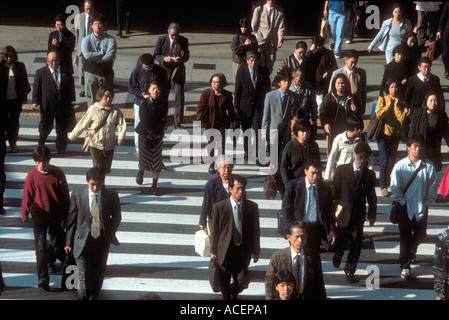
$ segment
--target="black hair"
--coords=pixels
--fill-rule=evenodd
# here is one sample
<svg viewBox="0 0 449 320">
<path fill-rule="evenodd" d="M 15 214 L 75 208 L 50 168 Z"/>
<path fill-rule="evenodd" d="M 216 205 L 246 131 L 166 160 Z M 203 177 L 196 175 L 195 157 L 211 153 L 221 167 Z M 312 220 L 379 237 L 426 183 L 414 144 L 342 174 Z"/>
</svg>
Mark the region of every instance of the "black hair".
<svg viewBox="0 0 449 320">
<path fill-rule="evenodd" d="M 100 168 L 96 167 L 93 167 L 89 169 L 86 174 L 86 181 L 88 181 L 92 180 L 98 182 L 104 182 L 105 180 L 105 173 Z"/>
<path fill-rule="evenodd" d="M 35 147 L 32 153 L 32 157 L 35 162 L 40 162 L 45 160 L 49 161 L 51 158 L 51 152 L 49 148 L 44 145 L 39 145 Z"/>
</svg>

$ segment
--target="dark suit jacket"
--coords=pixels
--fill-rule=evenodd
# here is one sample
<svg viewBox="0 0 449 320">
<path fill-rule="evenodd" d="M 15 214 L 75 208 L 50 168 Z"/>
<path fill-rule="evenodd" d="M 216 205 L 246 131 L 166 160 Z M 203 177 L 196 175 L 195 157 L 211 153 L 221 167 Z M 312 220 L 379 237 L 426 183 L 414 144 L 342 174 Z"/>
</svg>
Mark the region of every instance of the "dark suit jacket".
<svg viewBox="0 0 449 320">
<path fill-rule="evenodd" d="M 306 189 L 305 177 L 302 178 L 291 180 L 287 186 L 282 203 L 284 234 L 286 236 L 289 226 L 296 221 L 304 221 L 305 208 L 306 202 L 305 203 Z M 331 203 L 332 203 L 332 191 L 330 187 L 326 182 L 319 180 L 317 184 L 318 210 L 318 220 L 325 228 L 328 233 L 334 229 L 334 220 Z"/>
<path fill-rule="evenodd" d="M 174 81 L 181 84 L 185 83 L 185 67 L 184 63 L 188 61 L 190 57 L 188 39 L 182 36 L 178 36 L 176 43 L 177 43 L 174 56 L 177 57 L 177 56 L 181 57 L 181 62 L 170 62 L 168 63 L 164 62 L 164 57 L 168 56 L 172 56 L 170 45 L 170 39 L 168 34 L 159 37 L 156 43 L 154 51 L 154 58 L 165 70 L 169 79 L 174 69 L 178 69 Z"/>
<path fill-rule="evenodd" d="M 12 69 L 14 74 L 15 80 L 15 87 L 18 98 L 18 101 L 22 103 L 26 103 L 26 99 L 27 95 L 31 90 L 29 83 L 26 69 L 25 65 L 21 62 L 15 62 L 14 66 Z M 9 68 L 5 66 L 5 61 L 3 60 L 0 64 L 0 101 L 5 101 L 7 98 L 7 85 L 9 74 Z"/>
<path fill-rule="evenodd" d="M 416 74 L 408 79 L 407 85 L 405 93 L 405 98 L 411 110 L 411 115 L 414 110 L 421 108 L 423 104 L 425 96 L 431 91 L 435 92 L 438 97 L 440 103 L 439 105 L 439 109 L 445 111 L 445 104 L 444 95 L 441 86 L 439 77 L 431 74 L 428 81 L 426 82 L 421 81 Z"/>
<path fill-rule="evenodd" d="M 47 53 L 53 51 L 57 52 L 59 55 L 60 62 L 62 73 L 73 74 L 72 54 L 74 50 L 76 43 L 76 39 L 75 35 L 71 32 L 66 29 L 62 33 L 62 38 L 57 47 L 52 44 L 53 39 L 58 39 L 59 40 L 58 31 L 54 31 L 49 34 L 48 43 L 48 48 Z"/>
<path fill-rule="evenodd" d="M 255 116 L 261 117 L 263 111 L 265 95 L 270 91 L 270 79 L 266 69 L 261 67 L 257 68 L 256 73 L 257 75 L 256 88 L 253 87 L 250 77 L 250 73 L 247 64 L 243 64 L 238 70 L 236 74 L 236 81 L 234 95 L 234 107 L 238 110 L 240 115 L 243 115 L 248 118 L 252 118 Z"/>
<path fill-rule="evenodd" d="M 343 228 L 350 226 L 363 226 L 366 216 L 366 200 L 369 205 L 368 217 L 370 221 L 375 221 L 377 210 L 377 199 L 375 189 L 376 177 L 374 172 L 366 167 L 362 168 L 361 176 L 359 184 L 357 186 L 353 167 L 353 163 L 338 166 L 335 170 L 334 177 L 334 205 L 340 204 L 343 208 L 342 217 L 336 219 L 338 227 Z"/>
<path fill-rule="evenodd" d="M 207 218 L 211 218 L 212 210 L 214 204 L 223 200 L 229 198 L 229 192 L 224 188 L 222 180 L 220 174 L 218 174 L 213 178 L 212 178 L 206 183 L 205 187 L 201 213 L 199 221 L 200 225 L 206 226 L 207 222 Z"/>
<path fill-rule="evenodd" d="M 304 274 L 303 299 L 306 300 L 322 300 L 326 299 L 326 291 L 324 283 L 320 256 L 319 253 L 311 254 L 304 252 Z M 281 250 L 275 251 L 272 256 L 265 276 L 265 282 L 266 300 L 274 300 L 279 299 L 278 293 L 273 285 L 273 281 L 277 272 L 283 270 L 287 270 L 293 273 L 292 270 L 292 261 L 291 250 L 290 247 Z M 297 289 L 295 288 L 292 295 L 297 296 Z"/>
<path fill-rule="evenodd" d="M 229 263 L 226 258 L 229 246 L 232 239 L 234 219 L 230 199 L 226 199 L 215 204 L 212 213 L 212 218 L 210 222 L 211 234 L 211 253 L 216 255 L 219 264 L 224 271 Z M 260 256 L 260 230 L 258 204 L 249 200 L 245 199 L 242 202 L 242 240 L 241 244 L 242 260 L 243 265 L 246 269 L 250 264 L 251 256 Z"/>
<path fill-rule="evenodd" d="M 89 189 L 86 187 L 78 191 L 72 193 L 70 208 L 66 224 L 66 245 L 72 247 L 73 257 L 79 258 L 82 253 L 88 237 L 90 233 L 90 228 L 91 222 L 89 206 Z M 119 244 L 115 235 L 121 221 L 121 214 L 120 201 L 118 195 L 115 191 L 103 187 L 101 190 L 101 202 L 100 207 L 101 211 L 100 218 L 100 224 L 104 232 L 107 243 Z"/>
<path fill-rule="evenodd" d="M 36 73 L 33 88 L 32 98 L 33 102 L 41 106 L 40 110 L 41 114 L 54 114 L 52 115 L 61 114 L 65 114 L 70 112 L 70 106 L 75 99 L 74 80 L 72 74 L 66 74 L 61 71 L 60 80 L 60 89 L 58 89 L 48 66 L 44 66 L 36 71 Z"/>
</svg>

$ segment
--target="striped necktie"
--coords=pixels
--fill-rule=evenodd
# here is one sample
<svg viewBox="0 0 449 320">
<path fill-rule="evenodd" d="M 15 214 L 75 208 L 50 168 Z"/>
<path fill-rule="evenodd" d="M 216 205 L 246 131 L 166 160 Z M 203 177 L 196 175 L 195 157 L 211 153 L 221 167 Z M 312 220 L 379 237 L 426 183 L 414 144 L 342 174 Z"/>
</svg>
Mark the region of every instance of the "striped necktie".
<svg viewBox="0 0 449 320">
<path fill-rule="evenodd" d="M 93 196 L 91 212 L 92 217 L 91 226 L 91 234 L 96 240 L 100 235 L 100 224 L 99 209 L 97 196 L 95 193 Z"/>
</svg>

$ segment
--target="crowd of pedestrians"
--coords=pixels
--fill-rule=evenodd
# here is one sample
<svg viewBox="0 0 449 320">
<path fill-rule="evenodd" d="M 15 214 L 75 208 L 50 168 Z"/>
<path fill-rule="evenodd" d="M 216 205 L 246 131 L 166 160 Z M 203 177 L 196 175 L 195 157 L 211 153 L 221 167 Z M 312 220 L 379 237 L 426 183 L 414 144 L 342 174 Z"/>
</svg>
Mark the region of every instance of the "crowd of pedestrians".
<svg viewBox="0 0 449 320">
<path fill-rule="evenodd" d="M 373 171 L 373 153 L 363 132 L 367 98 L 367 72 L 358 67 L 359 53 L 355 50 L 342 51 L 342 42 L 349 44 L 364 30 L 360 21 L 366 2 L 324 1 L 323 14 L 330 26 L 330 49 L 325 47 L 325 39 L 319 35 L 312 37 L 310 47 L 306 41 L 298 41 L 291 54 L 274 70 L 278 49 L 283 46 L 287 26 L 283 9 L 273 0 L 268 0 L 254 9 L 250 18 L 240 18 L 238 31 L 230 42 L 235 92 L 225 90 L 228 82 L 223 73 L 214 73 L 198 102 L 196 118 L 204 128 L 220 131 L 221 143 L 210 140 L 216 147 L 211 151 L 209 173 L 217 175 L 206 183 L 199 225 L 210 237 L 211 259 L 217 262 L 223 299 L 237 299 L 238 294 L 248 287 L 250 259 L 257 263 L 260 255 L 259 212 L 257 202 L 246 198 L 247 178 L 232 173 L 234 162 L 231 155 L 226 155 L 224 145 L 227 129 L 251 130 L 270 145 L 278 143 L 278 169 L 273 180 L 282 196 L 278 230 L 289 241 L 290 247 L 276 252 L 272 255 L 265 278 L 267 299 L 326 299 L 320 253 L 323 248 L 334 252 L 333 266 L 339 268 L 345 248 L 349 245 L 349 252 L 344 270 L 348 282 L 355 282 L 355 272 L 361 251 L 364 221 L 368 218 L 371 226 L 376 222 L 377 197 L 375 192 L 376 178 L 380 181 L 382 197 L 391 196 L 400 205 L 399 216 L 401 278 L 408 279 L 417 248 L 426 236 L 428 208 L 436 198 L 437 188 L 436 172 L 441 171 L 441 141 L 449 137 L 448 121 L 440 79 L 431 73 L 432 61 L 422 53 L 426 40 L 444 39 L 443 61 L 447 60 L 446 23 L 449 5 L 438 3 L 431 9 L 417 4 L 418 24 L 414 29 L 400 5 L 391 6 L 392 18 L 385 21 L 367 50 L 371 52 L 378 43 L 386 58 L 379 96 L 373 115 L 382 121 L 382 130 L 376 139 L 380 160 L 379 178 Z M 95 10 L 93 0 L 84 0 L 84 12 L 75 17 L 75 35 L 66 29 L 62 15 L 55 17 L 56 31 L 49 34 L 47 64 L 36 72 L 32 93 L 33 109 L 40 111 L 39 142 L 32 155 L 37 167 L 27 175 L 22 202 L 23 222 L 31 213 L 34 229 L 39 287 L 49 290 L 48 271 L 53 269 L 56 258 L 63 263 L 67 254 L 72 254 L 81 272 L 79 299 L 96 299 L 101 288 L 110 244 L 119 244 L 115 234 L 121 220 L 120 203 L 117 194 L 104 186 L 105 175 L 110 174 L 115 146 L 124 144 L 126 125 L 122 112 L 114 104 L 114 63 L 117 53 L 117 41 L 105 28 L 105 17 Z M 163 138 L 167 125 L 170 90 L 174 89 L 174 129 L 184 129 L 184 88 L 186 80 L 186 66 L 190 56 L 188 39 L 180 34 L 180 25 L 171 22 L 166 33 L 156 40 L 154 54 L 147 53 L 140 56 L 140 63 L 129 76 L 128 90 L 134 97 L 134 145 L 139 164 L 135 183 L 142 185 L 145 170 L 153 171 L 152 195 L 159 195 L 157 184 L 163 166 L 162 155 Z M 20 111 L 30 92 L 26 70 L 12 46 L 2 49 L 0 68 L 0 101 L 2 105 L 1 153 L 3 161 L 8 140 L 11 152 L 16 151 Z M 69 140 L 74 141 L 87 129 L 83 150 L 92 154 L 92 168 L 86 174 L 86 188 L 69 196 L 67 184 L 63 171 L 50 164 L 51 152 L 44 144 L 56 121 L 57 153 L 63 155 Z M 261 166 L 264 151 L 257 136 L 244 135 L 244 159 Z M 79 95 L 88 98 L 88 110 L 76 124 L 72 103 L 75 99 L 75 72 L 81 89 Z M 324 132 L 327 143 L 327 163 L 323 166 L 317 142 L 319 125 Z M 125 33 L 129 33 L 129 8 L 120 7 L 117 17 L 120 25 L 117 36 L 121 36 L 123 13 L 126 19 Z M 408 155 L 397 162 L 396 155 L 401 138 L 407 145 Z M 0 179 L 0 190 L 3 196 L 5 179 Z M 439 26 L 436 12 L 441 12 Z"/>
</svg>

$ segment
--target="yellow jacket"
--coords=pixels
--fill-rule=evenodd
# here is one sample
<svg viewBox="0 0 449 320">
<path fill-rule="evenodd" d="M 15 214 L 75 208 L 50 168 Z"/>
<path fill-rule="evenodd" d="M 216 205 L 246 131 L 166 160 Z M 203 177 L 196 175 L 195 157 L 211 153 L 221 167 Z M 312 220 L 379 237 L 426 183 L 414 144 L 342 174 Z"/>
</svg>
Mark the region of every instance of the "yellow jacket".
<svg viewBox="0 0 449 320">
<path fill-rule="evenodd" d="M 402 125 L 409 115 L 410 110 L 407 106 L 407 104 L 403 99 L 399 99 L 398 104 L 394 106 L 394 100 L 395 99 L 391 98 L 391 103 L 388 103 L 387 96 L 383 98 L 379 98 L 377 105 L 376 114 L 377 118 L 381 119 L 385 123 L 384 128 L 384 134 L 390 136 L 400 136 L 402 132 Z"/>
</svg>

